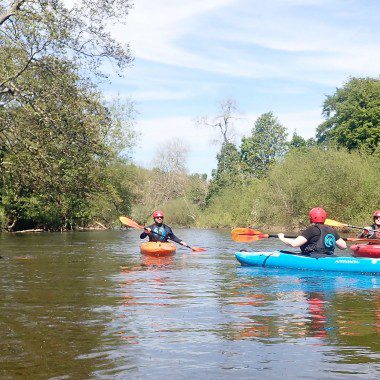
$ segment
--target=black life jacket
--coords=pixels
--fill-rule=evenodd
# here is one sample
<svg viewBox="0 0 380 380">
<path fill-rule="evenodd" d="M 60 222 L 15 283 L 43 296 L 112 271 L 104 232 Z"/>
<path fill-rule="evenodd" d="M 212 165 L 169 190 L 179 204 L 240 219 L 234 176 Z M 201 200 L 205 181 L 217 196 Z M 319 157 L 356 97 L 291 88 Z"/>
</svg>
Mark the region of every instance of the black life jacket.
<svg viewBox="0 0 380 380">
<path fill-rule="evenodd" d="M 306 243 L 306 245 L 301 247 L 302 252 L 309 255 L 313 253 L 313 254 L 328 255 L 334 255 L 334 250 L 336 246 L 336 240 L 335 236 L 332 232 L 331 228 L 322 224 L 316 224 L 315 226 L 319 229 L 320 235 L 317 241 L 313 243 L 309 244 Z"/>
</svg>

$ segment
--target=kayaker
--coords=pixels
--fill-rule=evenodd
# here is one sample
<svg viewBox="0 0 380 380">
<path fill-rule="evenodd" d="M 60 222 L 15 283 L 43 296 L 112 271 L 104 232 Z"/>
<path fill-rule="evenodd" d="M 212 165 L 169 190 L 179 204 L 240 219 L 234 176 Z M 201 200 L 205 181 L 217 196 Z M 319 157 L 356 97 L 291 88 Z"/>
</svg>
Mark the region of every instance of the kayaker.
<svg viewBox="0 0 380 380">
<path fill-rule="evenodd" d="M 149 236 L 149 241 L 160 241 L 165 242 L 169 240 L 169 239 L 183 246 L 187 246 L 187 243 L 179 239 L 173 232 L 171 228 L 163 223 L 164 215 L 163 211 L 157 210 L 153 212 L 152 216 L 154 220 L 154 224 L 151 225 L 144 228 L 144 231 L 141 233 L 140 238 L 143 239 Z"/>
<path fill-rule="evenodd" d="M 309 213 L 309 217 L 312 224 L 303 231 L 302 234 L 294 238 L 285 238 L 283 233 L 278 233 L 278 238 L 287 245 L 293 247 L 300 247 L 302 254 L 312 257 L 324 257 L 333 255 L 336 246 L 342 250 L 347 248 L 346 242 L 343 240 L 333 228 L 324 224 L 326 217 L 326 213 L 324 209 L 319 207 L 315 207 Z"/>
<path fill-rule="evenodd" d="M 370 226 L 364 228 L 362 232 L 359 236 L 359 238 L 380 238 L 380 210 L 376 210 L 373 215 L 373 224 Z"/>
</svg>

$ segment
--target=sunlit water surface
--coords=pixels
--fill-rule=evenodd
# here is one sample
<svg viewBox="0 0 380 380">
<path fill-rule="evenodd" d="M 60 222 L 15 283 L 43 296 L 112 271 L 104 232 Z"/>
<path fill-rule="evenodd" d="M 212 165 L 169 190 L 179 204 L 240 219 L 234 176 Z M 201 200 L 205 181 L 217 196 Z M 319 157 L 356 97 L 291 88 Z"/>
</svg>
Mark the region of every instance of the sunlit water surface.
<svg viewBox="0 0 380 380">
<path fill-rule="evenodd" d="M 277 239 L 267 239 L 249 245 L 232 242 L 228 231 L 177 229 L 175 233 L 191 245 L 207 248 L 206 252 L 196 253 L 181 247 L 174 256 L 164 259 L 144 257 L 139 252 L 139 232 L 122 230 L 91 232 L 0 235 L 0 337 L 0 379 L 7 379 L 125 379 L 129 378 L 180 379 L 260 378 L 269 379 L 291 378 L 304 379 L 379 379 L 380 327 L 380 276 L 325 274 L 310 272 L 241 267 L 234 257 L 234 251 L 241 250 L 284 248 Z"/>
</svg>

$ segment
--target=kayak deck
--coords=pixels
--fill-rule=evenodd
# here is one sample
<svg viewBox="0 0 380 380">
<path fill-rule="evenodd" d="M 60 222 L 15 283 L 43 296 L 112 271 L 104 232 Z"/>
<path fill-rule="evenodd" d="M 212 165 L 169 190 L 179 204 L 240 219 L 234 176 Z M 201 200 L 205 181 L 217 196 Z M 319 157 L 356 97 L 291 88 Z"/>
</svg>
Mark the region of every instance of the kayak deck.
<svg viewBox="0 0 380 380">
<path fill-rule="evenodd" d="M 168 242 L 145 242 L 141 244 L 140 250 L 142 254 L 157 256 L 166 256 L 174 254 L 176 251 L 176 245 L 172 243 Z"/>
<path fill-rule="evenodd" d="M 335 256 L 331 257 L 313 258 L 305 256 L 287 253 L 280 251 L 263 251 L 259 252 L 239 252 L 235 253 L 236 259 L 243 265 L 261 267 L 281 268 L 307 270 L 344 272 L 359 273 L 380 274 L 380 259 L 370 258 L 342 257 Z"/>
</svg>

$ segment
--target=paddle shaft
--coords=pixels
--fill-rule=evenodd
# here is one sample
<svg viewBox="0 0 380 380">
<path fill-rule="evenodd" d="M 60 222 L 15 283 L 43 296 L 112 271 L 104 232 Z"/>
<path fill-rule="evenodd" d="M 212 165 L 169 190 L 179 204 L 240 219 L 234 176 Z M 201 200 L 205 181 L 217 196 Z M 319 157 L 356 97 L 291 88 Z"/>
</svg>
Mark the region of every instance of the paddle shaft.
<svg viewBox="0 0 380 380">
<path fill-rule="evenodd" d="M 330 219 L 326 219 L 325 222 L 325 224 L 330 226 L 337 227 L 345 227 L 357 229 L 362 230 L 367 230 L 372 232 L 376 232 L 377 231 L 371 228 L 362 227 L 351 225 L 344 223 L 339 222 L 335 220 Z"/>
<path fill-rule="evenodd" d="M 278 238 L 278 234 L 265 234 L 260 231 L 247 228 L 237 228 L 231 231 L 231 235 L 234 240 L 240 242 L 251 242 L 256 241 L 267 238 Z M 376 244 L 380 244 L 380 239 L 356 238 L 341 238 L 348 242 L 362 242 Z M 295 238 L 298 236 L 285 235 L 284 238 Z"/>
<path fill-rule="evenodd" d="M 119 217 L 119 219 L 123 224 L 130 227 L 135 228 L 146 230 L 148 228 L 138 224 L 138 223 L 131 219 L 123 216 Z M 195 247 L 190 246 L 187 244 L 178 243 L 192 250 L 193 251 L 200 252 L 207 251 L 203 248 Z M 165 236 L 157 232 L 150 230 L 151 233 L 153 233 L 157 235 L 173 241 L 177 243 L 175 240 L 167 236 Z"/>
<path fill-rule="evenodd" d="M 375 243 L 380 243 L 380 239 L 376 239 L 360 238 L 342 238 L 342 240 L 349 242 L 358 242 Z M 278 235 L 276 234 L 272 234 L 274 235 L 266 235 L 270 238 L 271 237 L 278 238 Z M 288 236 L 286 235 L 283 237 L 288 238 L 296 238 L 296 236 Z"/>
<path fill-rule="evenodd" d="M 278 238 L 278 234 L 265 234 L 269 237 L 267 238 Z M 285 238 L 296 238 L 297 236 L 288 235 L 284 235 Z"/>
</svg>

